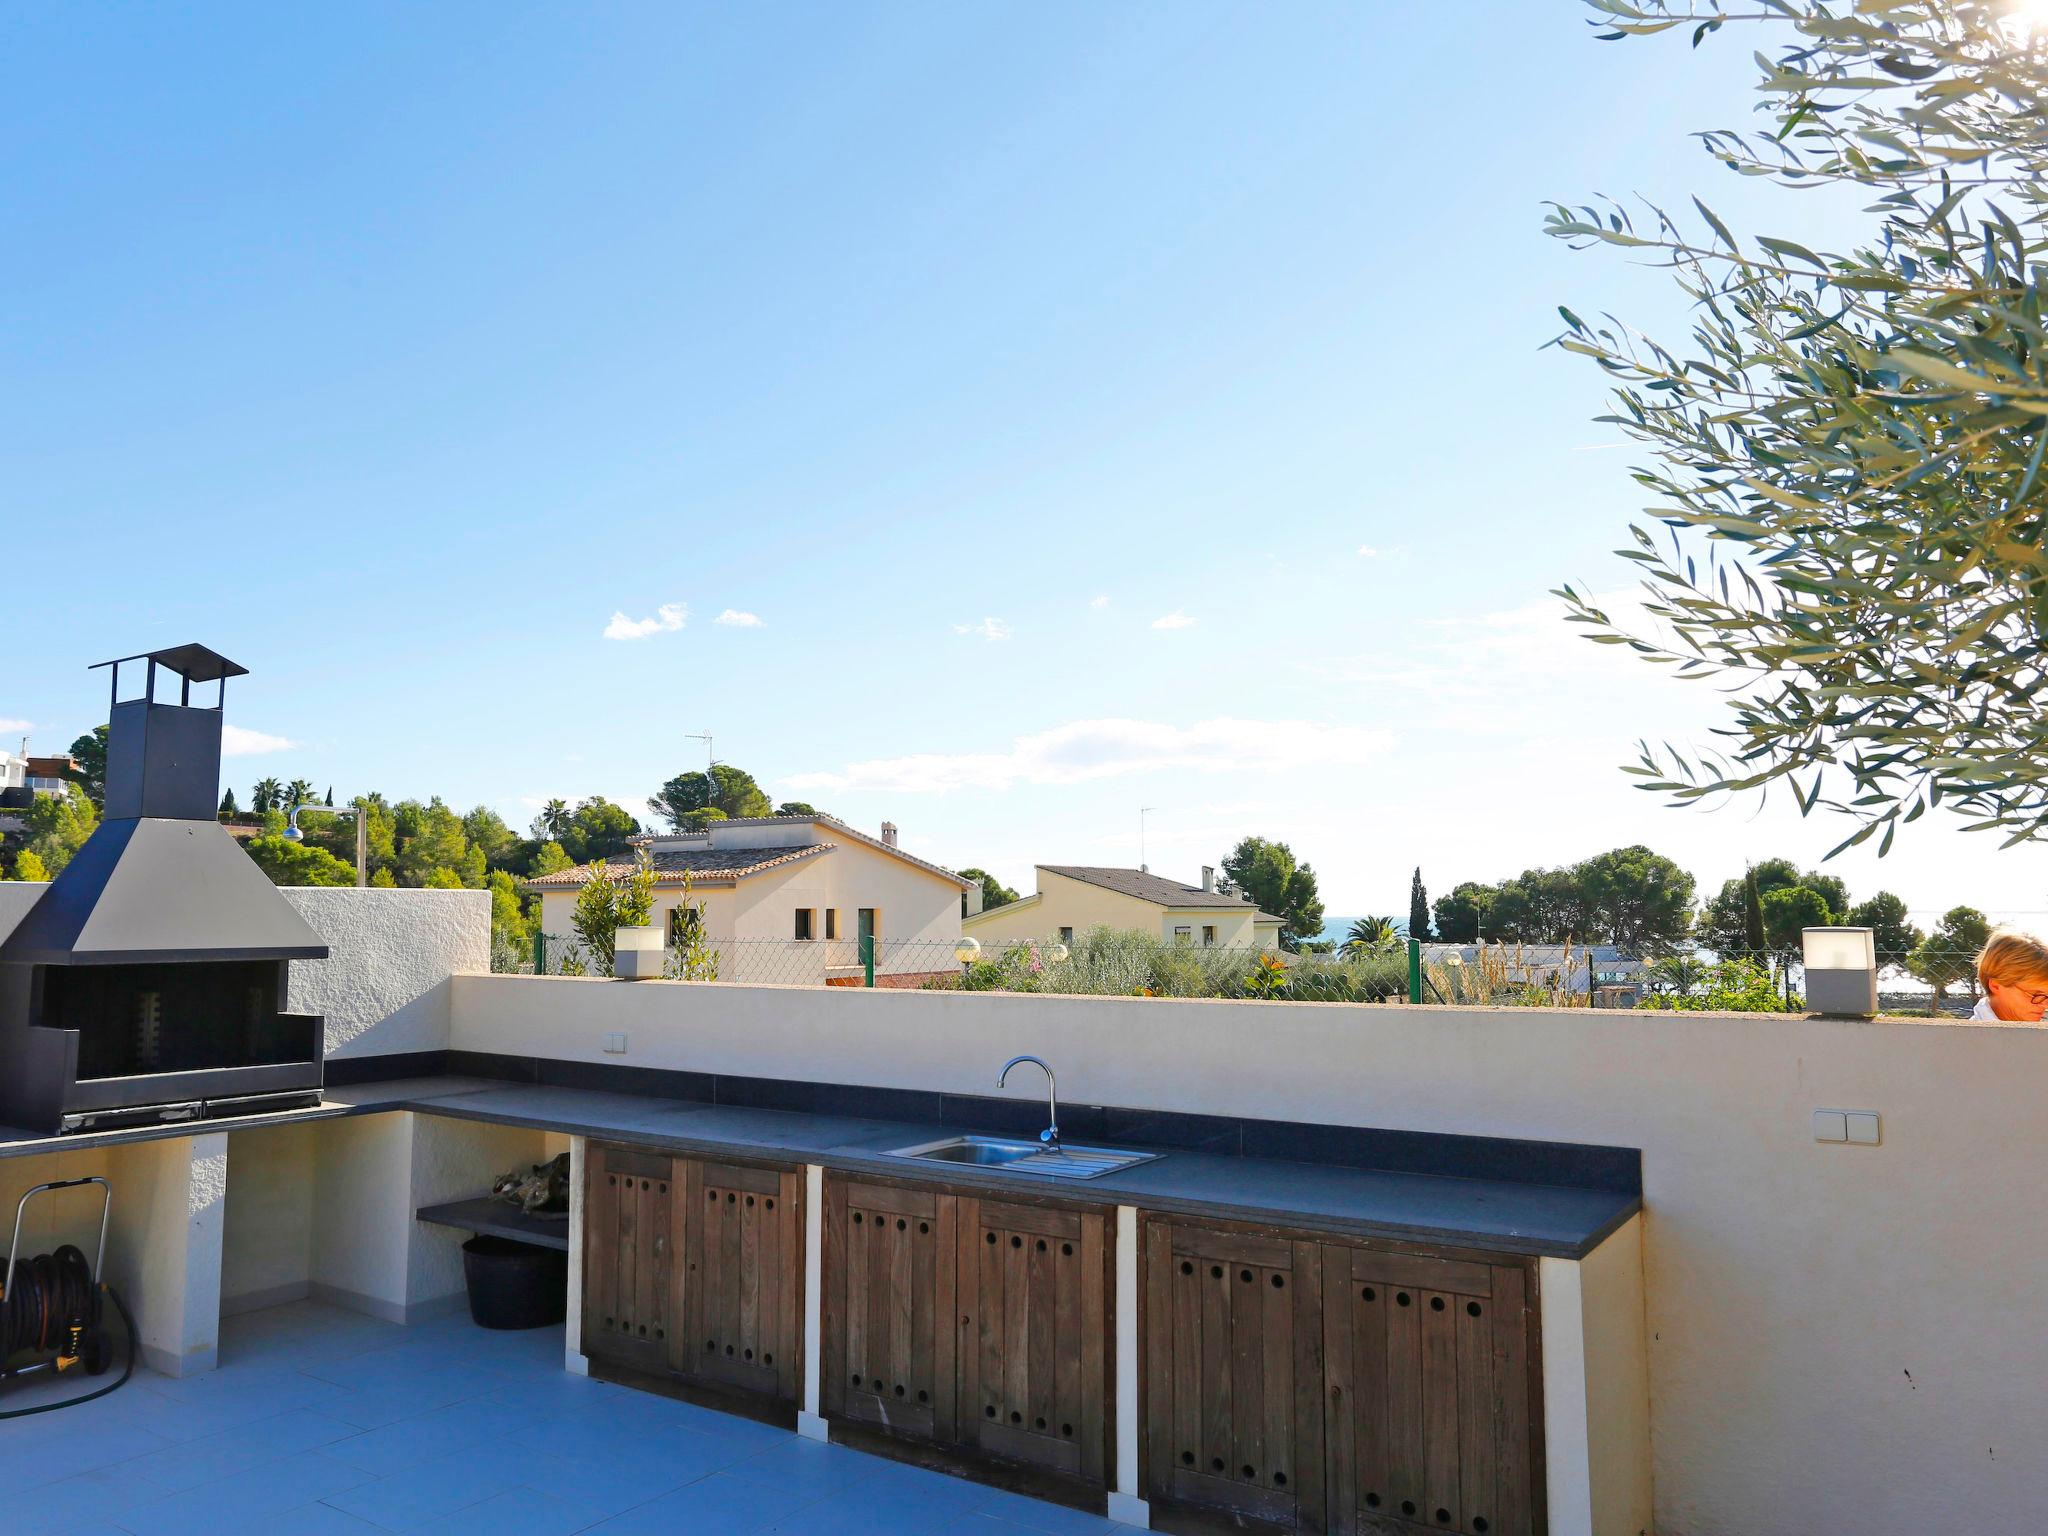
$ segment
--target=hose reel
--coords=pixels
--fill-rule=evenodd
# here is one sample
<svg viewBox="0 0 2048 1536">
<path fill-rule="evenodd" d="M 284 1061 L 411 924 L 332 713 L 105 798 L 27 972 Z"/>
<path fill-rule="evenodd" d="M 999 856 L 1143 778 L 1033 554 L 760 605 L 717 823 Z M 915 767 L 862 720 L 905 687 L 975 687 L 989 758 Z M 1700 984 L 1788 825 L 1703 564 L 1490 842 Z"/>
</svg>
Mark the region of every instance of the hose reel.
<svg viewBox="0 0 2048 1536">
<path fill-rule="evenodd" d="M 76 1397 L 14 1410 L 0 1410 L 0 1419 L 22 1416 L 93 1400 L 118 1388 L 133 1374 L 136 1329 L 122 1299 L 103 1280 L 103 1265 L 111 1202 L 111 1186 L 104 1177 L 88 1176 L 36 1185 L 23 1193 L 18 1204 L 6 1267 L 0 1271 L 0 1386 L 19 1378 L 50 1371 L 62 1374 L 77 1370 L 92 1378 L 103 1374 L 113 1362 L 113 1343 L 105 1325 L 105 1301 L 110 1298 L 128 1330 L 126 1367 L 118 1381 Z M 22 1218 L 29 1201 L 38 1194 L 97 1184 L 103 1194 L 97 1253 L 90 1263 L 80 1248 L 66 1243 L 49 1253 L 23 1259 L 20 1254 Z M 37 1357 L 21 1365 L 8 1364 L 23 1353 Z"/>
</svg>

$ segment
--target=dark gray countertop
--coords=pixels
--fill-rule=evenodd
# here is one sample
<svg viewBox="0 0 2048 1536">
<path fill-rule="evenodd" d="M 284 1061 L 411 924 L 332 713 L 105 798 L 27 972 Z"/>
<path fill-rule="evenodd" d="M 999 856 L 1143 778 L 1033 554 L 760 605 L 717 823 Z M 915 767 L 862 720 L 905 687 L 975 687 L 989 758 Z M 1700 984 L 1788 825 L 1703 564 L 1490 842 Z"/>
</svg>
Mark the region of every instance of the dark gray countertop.
<svg viewBox="0 0 2048 1536">
<path fill-rule="evenodd" d="M 1640 1208 L 1639 1195 L 1576 1187 L 1432 1175 L 1177 1150 L 1095 1180 L 1053 1180 L 953 1164 L 935 1166 L 889 1156 L 888 1150 L 989 1127 L 906 1122 L 729 1106 L 638 1095 L 457 1077 L 423 1077 L 328 1089 L 317 1107 L 240 1118 L 53 1137 L 0 1128 L 0 1158 L 400 1110 L 515 1125 L 693 1154 L 810 1162 L 845 1171 L 1110 1205 L 1517 1254 L 1581 1259 Z"/>
<path fill-rule="evenodd" d="M 401 1106 L 421 1112 L 531 1127 L 699 1155 L 771 1158 L 812 1162 L 840 1170 L 1106 1205 L 1137 1205 L 1143 1209 L 1521 1254 L 1581 1259 L 1641 1207 L 1639 1195 L 1581 1188 L 1425 1175 L 1174 1150 L 1119 1172 L 1088 1180 L 1054 1180 L 954 1164 L 934 1165 L 888 1156 L 888 1150 L 987 1127 L 906 1123 L 723 1106 L 560 1087 L 496 1084 L 410 1098 Z"/>
</svg>

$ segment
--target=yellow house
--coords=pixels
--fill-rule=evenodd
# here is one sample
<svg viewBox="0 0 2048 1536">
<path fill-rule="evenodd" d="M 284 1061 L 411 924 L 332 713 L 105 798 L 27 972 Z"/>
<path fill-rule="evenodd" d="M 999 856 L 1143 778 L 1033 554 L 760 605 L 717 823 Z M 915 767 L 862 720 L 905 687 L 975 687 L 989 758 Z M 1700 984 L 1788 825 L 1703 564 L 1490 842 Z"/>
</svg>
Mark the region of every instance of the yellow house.
<svg viewBox="0 0 2048 1536">
<path fill-rule="evenodd" d="M 953 950 L 961 933 L 961 894 L 973 883 L 900 849 L 896 825 L 884 822 L 879 837 L 861 832 L 828 815 L 729 818 L 700 833 L 646 835 L 633 841 L 649 853 L 656 872 L 655 923 L 673 932 L 683 900 L 682 876 L 690 876 L 690 904 L 700 909 L 705 939 L 719 954 L 719 980 L 799 983 L 850 982 L 864 974 L 860 940 L 874 938 L 878 985 L 914 985 L 927 976 L 957 974 Z M 566 941 L 573 933 L 572 912 L 588 869 L 580 866 L 531 880 L 526 887 L 541 894 L 543 932 Z M 615 878 L 632 872 L 635 854 L 616 855 L 606 866 Z"/>
<path fill-rule="evenodd" d="M 1198 886 L 1152 874 L 1147 869 L 1036 865 L 1037 892 L 1014 903 L 968 915 L 961 923 L 961 932 L 986 944 L 1031 939 L 1056 939 L 1066 943 L 1096 927 L 1157 933 L 1162 939 L 1206 947 L 1279 949 L 1281 919 L 1265 913 L 1241 897 L 1217 890 L 1213 868 L 1205 866 Z M 979 891 L 969 891 L 969 904 L 976 902 Z"/>
</svg>

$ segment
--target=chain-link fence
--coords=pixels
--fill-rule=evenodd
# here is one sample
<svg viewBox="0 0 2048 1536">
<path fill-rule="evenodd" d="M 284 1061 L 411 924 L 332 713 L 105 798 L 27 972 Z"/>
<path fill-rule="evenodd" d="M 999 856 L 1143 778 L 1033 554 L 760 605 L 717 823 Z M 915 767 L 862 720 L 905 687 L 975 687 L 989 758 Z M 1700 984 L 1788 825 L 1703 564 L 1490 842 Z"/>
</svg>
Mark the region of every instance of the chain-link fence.
<svg viewBox="0 0 2048 1536">
<path fill-rule="evenodd" d="M 670 978 L 731 983 L 1024 992 L 1088 995 L 1207 997 L 1281 996 L 1328 1001 L 1396 1001 L 1407 997 L 1411 972 L 1405 946 L 1398 942 L 1338 955 L 1273 955 L 1246 947 L 1203 947 L 1139 934 L 1103 931 L 1085 935 L 1071 944 L 1049 939 L 984 944 L 963 964 L 956 940 L 804 940 L 703 938 L 688 955 L 671 948 L 665 972 Z M 493 956 L 496 970 L 553 975 L 610 975 L 611 963 L 573 936 L 539 935 L 531 954 Z"/>
<path fill-rule="evenodd" d="M 669 950 L 664 973 L 671 979 L 730 983 L 1091 995 L 1393 1003 L 1413 1001 L 1460 1006 L 1588 1007 L 1679 1011 L 1804 1012 L 1804 973 L 1795 956 L 1721 956 L 1699 949 L 1646 953 L 1617 946 L 1504 942 L 1414 945 L 1398 938 L 1324 954 L 1271 953 L 1244 947 L 1204 947 L 1132 931 L 1095 930 L 1070 944 L 1050 939 L 984 943 L 964 963 L 953 940 L 809 940 L 706 938 Z M 1967 1016 L 1977 1002 L 1975 950 L 1935 951 L 1924 945 L 1909 957 L 1881 957 L 1879 1011 L 1908 1015 Z M 528 952 L 493 954 L 493 970 L 552 975 L 610 976 L 612 964 L 573 936 L 543 934 Z"/>
</svg>

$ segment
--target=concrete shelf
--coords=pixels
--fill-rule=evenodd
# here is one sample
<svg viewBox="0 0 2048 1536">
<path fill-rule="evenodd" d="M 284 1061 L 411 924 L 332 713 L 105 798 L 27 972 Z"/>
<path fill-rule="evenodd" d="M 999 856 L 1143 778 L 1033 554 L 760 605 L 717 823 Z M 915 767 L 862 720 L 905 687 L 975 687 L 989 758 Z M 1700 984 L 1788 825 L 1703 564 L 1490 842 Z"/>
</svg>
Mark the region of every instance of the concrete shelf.
<svg viewBox="0 0 2048 1536">
<path fill-rule="evenodd" d="M 422 1207 L 416 1211 L 416 1218 L 421 1221 L 567 1252 L 569 1247 L 567 1215 L 554 1218 L 531 1215 L 502 1200 L 484 1197 Z"/>
</svg>

